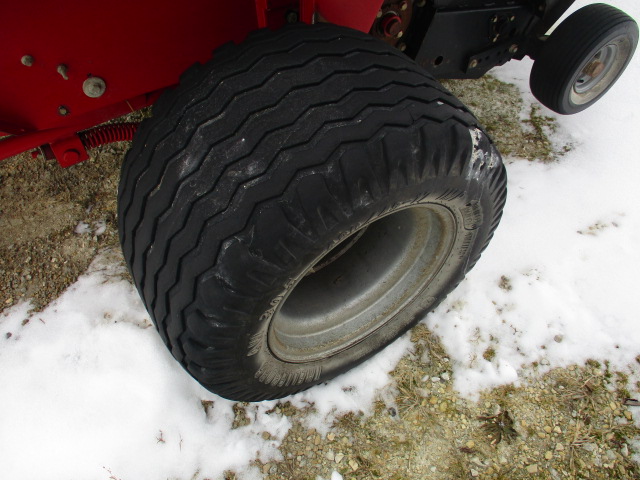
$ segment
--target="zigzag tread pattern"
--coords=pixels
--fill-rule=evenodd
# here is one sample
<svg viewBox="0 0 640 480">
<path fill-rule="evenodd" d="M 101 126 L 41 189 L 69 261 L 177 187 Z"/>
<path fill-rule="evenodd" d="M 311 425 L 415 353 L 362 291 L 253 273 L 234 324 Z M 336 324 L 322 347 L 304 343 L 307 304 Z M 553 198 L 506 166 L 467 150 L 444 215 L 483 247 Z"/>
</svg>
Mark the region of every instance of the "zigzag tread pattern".
<svg viewBox="0 0 640 480">
<path fill-rule="evenodd" d="M 303 231 L 314 216 L 316 228 L 329 230 L 359 207 L 344 195 L 356 186 L 375 201 L 390 191 L 428 177 L 460 175 L 469 165 L 470 144 L 462 139 L 477 122 L 467 109 L 422 70 L 396 51 L 362 34 L 328 24 L 315 28 L 299 27 L 255 34 L 240 46 L 224 46 L 224 52 L 205 65 L 195 65 L 183 75 L 180 88 L 166 92 L 151 118 L 141 128 L 124 163 L 119 194 L 119 222 L 124 253 L 139 290 L 163 338 L 176 358 L 204 385 L 225 396 L 249 399 L 268 398 L 271 394 L 245 387 L 239 375 L 215 375 L 228 367 L 231 337 L 241 328 L 239 322 L 264 296 L 273 295 L 272 283 L 291 262 L 299 262 L 314 235 Z M 248 250 L 252 230 L 267 211 L 278 217 L 284 229 L 299 230 L 300 243 L 279 241 L 268 260 L 259 249 Z M 327 200 L 297 221 L 280 208 L 293 202 L 286 195 L 321 171 Z M 362 147 L 380 157 L 371 172 L 351 183 L 335 157 L 343 158 L 342 168 L 351 168 L 352 162 L 344 153 Z M 494 213 L 490 231 L 497 227 L 505 190 L 502 164 L 486 173 Z M 218 312 L 236 313 L 235 317 L 201 311 L 197 292 L 206 283 L 217 284 Z M 240 275 L 218 265 L 235 251 L 247 253 L 235 263 L 250 257 L 253 267 Z M 194 328 L 189 315 L 216 318 Z M 286 77 L 283 92 L 269 97 L 268 90 Z M 408 161 L 390 157 L 395 142 Z M 253 134 L 267 118 L 269 126 L 257 137 Z M 441 129 L 451 144 L 436 141 Z M 287 385 L 288 393 L 310 386 Z"/>
</svg>

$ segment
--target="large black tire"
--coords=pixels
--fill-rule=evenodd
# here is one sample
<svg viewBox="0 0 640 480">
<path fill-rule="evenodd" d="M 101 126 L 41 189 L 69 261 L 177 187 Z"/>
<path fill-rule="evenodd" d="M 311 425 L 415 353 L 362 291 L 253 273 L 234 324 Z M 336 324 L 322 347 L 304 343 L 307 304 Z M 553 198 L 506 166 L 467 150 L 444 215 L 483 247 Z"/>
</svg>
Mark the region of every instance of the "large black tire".
<svg viewBox="0 0 640 480">
<path fill-rule="evenodd" d="M 542 46 L 535 59 L 530 76 L 530 87 L 533 94 L 543 105 L 560 114 L 573 114 L 582 111 L 595 103 L 613 86 L 630 62 L 638 42 L 638 26 L 630 16 L 616 8 L 605 4 L 592 4 L 578 10 L 565 19 L 549 37 Z"/>
<path fill-rule="evenodd" d="M 274 32 L 256 32 L 241 45 L 224 47 L 204 66 L 197 65 L 185 73 L 177 90 L 166 93 L 154 107 L 154 116 L 141 126 L 123 165 L 119 196 L 119 225 L 123 251 L 140 294 L 161 335 L 174 357 L 207 389 L 230 399 L 253 401 L 276 398 L 295 393 L 340 374 L 382 349 L 431 311 L 477 261 L 499 221 L 506 194 L 506 175 L 499 154 L 465 107 L 416 64 L 386 44 L 358 32 L 330 25 L 299 25 Z"/>
</svg>

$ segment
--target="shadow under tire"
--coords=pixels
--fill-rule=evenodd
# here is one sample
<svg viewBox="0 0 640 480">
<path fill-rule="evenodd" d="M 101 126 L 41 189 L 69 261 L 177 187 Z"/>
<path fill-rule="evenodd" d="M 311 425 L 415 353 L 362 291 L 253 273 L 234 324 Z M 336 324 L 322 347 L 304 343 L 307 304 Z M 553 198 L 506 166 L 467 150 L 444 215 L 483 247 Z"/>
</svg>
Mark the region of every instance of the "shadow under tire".
<svg viewBox="0 0 640 480">
<path fill-rule="evenodd" d="M 206 65 L 197 65 L 183 75 L 180 86 L 164 95 L 154 107 L 154 116 L 141 127 L 123 164 L 119 195 L 119 229 L 124 255 L 141 297 L 170 352 L 196 380 L 212 392 L 233 400 L 258 401 L 290 395 L 337 376 L 378 352 L 433 310 L 476 262 L 498 225 L 506 195 L 506 173 L 498 152 L 471 113 L 459 101 L 416 64 L 391 47 L 357 31 L 326 24 L 290 26 L 276 32 L 256 32 L 240 45 L 224 46 Z"/>
<path fill-rule="evenodd" d="M 638 27 L 633 18 L 616 8 L 605 4 L 592 4 L 577 10 L 562 22 L 543 44 L 535 59 L 530 76 L 530 87 L 533 94 L 543 105 L 560 114 L 574 114 L 586 109 L 597 101 L 613 86 L 630 62 L 638 42 Z"/>
</svg>

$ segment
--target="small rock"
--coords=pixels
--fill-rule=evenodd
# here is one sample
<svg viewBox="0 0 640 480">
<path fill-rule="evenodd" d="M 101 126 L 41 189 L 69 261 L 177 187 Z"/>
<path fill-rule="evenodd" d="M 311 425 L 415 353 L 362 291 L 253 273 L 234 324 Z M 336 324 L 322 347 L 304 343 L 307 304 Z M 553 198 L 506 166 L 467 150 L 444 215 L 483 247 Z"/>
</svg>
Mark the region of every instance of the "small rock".
<svg viewBox="0 0 640 480">
<path fill-rule="evenodd" d="M 563 335 L 562 335 L 559 334 L 554 336 L 554 341 L 557 343 L 561 343 L 563 340 Z"/>
<path fill-rule="evenodd" d="M 544 426 L 544 428 L 543 428 L 546 433 L 550 433 L 552 432 L 552 428 L 549 426 Z"/>
<path fill-rule="evenodd" d="M 330 441 L 336 440 L 335 439 L 335 434 L 333 433 L 329 433 L 327 436 L 327 440 Z"/>
<path fill-rule="evenodd" d="M 629 455 L 629 450 L 627 444 L 623 444 L 623 445 L 621 448 L 621 453 L 624 457 L 628 457 Z"/>
<path fill-rule="evenodd" d="M 562 430 L 559 426 L 555 426 L 553 430 L 554 432 L 558 434 L 562 434 Z"/>
<path fill-rule="evenodd" d="M 430 469 L 431 472 L 434 473 L 437 471 L 437 467 L 435 466 L 431 466 Z"/>
<path fill-rule="evenodd" d="M 544 456 L 545 459 L 547 460 L 551 460 L 553 457 L 553 453 L 551 451 L 547 451 Z"/>
<path fill-rule="evenodd" d="M 470 449 L 474 448 L 475 446 L 475 442 L 472 440 L 470 440 L 466 443 L 466 447 Z"/>
<path fill-rule="evenodd" d="M 471 469 L 470 472 L 472 477 L 477 477 L 479 476 L 479 472 L 473 469 Z"/>
<path fill-rule="evenodd" d="M 541 358 L 540 364 L 544 366 L 548 366 L 550 365 L 550 361 L 548 359 L 544 358 L 542 360 Z"/>
<path fill-rule="evenodd" d="M 335 455 L 335 463 L 339 464 L 344 458 L 344 454 L 340 453 L 339 453 Z"/>
<path fill-rule="evenodd" d="M 334 461 L 335 458 L 334 453 L 332 450 L 329 450 L 326 454 L 326 458 L 330 461 Z"/>
<path fill-rule="evenodd" d="M 537 464 L 531 464 L 533 465 L 529 465 L 526 467 L 526 471 L 531 474 L 534 474 L 538 472 L 538 468 Z"/>
<path fill-rule="evenodd" d="M 555 449 L 557 451 L 564 451 L 564 447 L 563 444 L 559 443 L 557 443 Z"/>
<path fill-rule="evenodd" d="M 262 468 L 262 472 L 265 474 L 268 474 L 271 467 L 271 465 L 267 463 L 268 464 L 264 464 Z"/>
<path fill-rule="evenodd" d="M 448 372 L 445 372 L 441 374 L 441 378 L 445 381 L 449 381 L 450 380 L 450 376 Z"/>
<path fill-rule="evenodd" d="M 629 410 L 625 410 L 624 412 L 624 416 L 625 416 L 627 420 L 631 421 L 633 419 L 633 415 L 632 414 Z"/>
<path fill-rule="evenodd" d="M 354 460 L 349 460 L 349 465 L 354 472 L 358 470 L 359 466 L 357 462 Z"/>
<path fill-rule="evenodd" d="M 435 383 L 438 382 L 440 382 L 441 378 L 440 380 L 440 377 L 431 377 L 431 381 Z"/>
</svg>

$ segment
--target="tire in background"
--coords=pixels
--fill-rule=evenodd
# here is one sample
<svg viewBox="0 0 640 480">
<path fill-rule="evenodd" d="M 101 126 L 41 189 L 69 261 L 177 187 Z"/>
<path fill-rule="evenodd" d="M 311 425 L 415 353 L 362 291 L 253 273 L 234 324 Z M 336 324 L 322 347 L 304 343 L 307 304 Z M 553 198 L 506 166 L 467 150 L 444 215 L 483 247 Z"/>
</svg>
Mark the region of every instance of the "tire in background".
<svg viewBox="0 0 640 480">
<path fill-rule="evenodd" d="M 283 397 L 335 377 L 379 351 L 433 310 L 476 262 L 499 222 L 506 195 L 506 174 L 498 153 L 469 110 L 406 56 L 372 37 L 346 28 L 325 24 L 290 26 L 276 32 L 256 31 L 243 44 L 224 46 L 207 65 L 196 65 L 184 74 L 179 87 L 164 94 L 154 107 L 154 117 L 143 123 L 124 162 L 119 192 L 119 227 L 124 255 L 143 301 L 171 353 L 203 386 L 222 396 L 235 400 L 254 401 Z"/>
<path fill-rule="evenodd" d="M 625 13 L 614 7 L 604 4 L 592 4 L 578 10 L 564 20 L 543 44 L 534 62 L 530 78 L 530 87 L 533 94 L 543 105 L 560 114 L 574 114 L 586 109 L 600 99 L 618 79 L 625 69 L 632 57 L 638 42 L 638 27 L 635 21 Z"/>
</svg>

